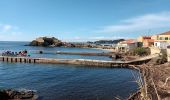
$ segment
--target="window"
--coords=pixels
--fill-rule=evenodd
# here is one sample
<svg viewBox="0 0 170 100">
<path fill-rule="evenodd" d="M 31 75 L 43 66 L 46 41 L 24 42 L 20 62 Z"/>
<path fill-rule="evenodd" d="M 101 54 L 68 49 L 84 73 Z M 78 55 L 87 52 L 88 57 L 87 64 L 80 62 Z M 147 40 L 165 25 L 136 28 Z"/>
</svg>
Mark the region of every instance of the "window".
<svg viewBox="0 0 170 100">
<path fill-rule="evenodd" d="M 168 40 L 168 37 L 165 37 L 165 40 Z"/>
<path fill-rule="evenodd" d="M 159 40 L 163 40 L 162 36 L 161 38 L 160 36 Z"/>
</svg>

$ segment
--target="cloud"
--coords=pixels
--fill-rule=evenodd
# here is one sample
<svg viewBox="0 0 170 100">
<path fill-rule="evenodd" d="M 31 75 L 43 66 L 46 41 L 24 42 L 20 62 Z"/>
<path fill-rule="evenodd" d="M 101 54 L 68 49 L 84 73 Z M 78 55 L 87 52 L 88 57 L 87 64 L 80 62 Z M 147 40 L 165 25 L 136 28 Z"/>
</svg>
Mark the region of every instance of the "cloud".
<svg viewBox="0 0 170 100">
<path fill-rule="evenodd" d="M 0 24 L 0 40 L 3 41 L 19 41 L 23 39 L 23 38 L 20 37 L 24 34 L 21 32 L 20 32 L 18 27 L 12 25 L 6 24 Z"/>
<path fill-rule="evenodd" d="M 16 27 L 11 25 L 4 24 L 0 24 L 0 33 L 5 33 L 10 31 L 16 29 Z"/>
<path fill-rule="evenodd" d="M 122 39 L 127 39 L 128 37 L 115 36 L 110 37 L 104 36 L 100 36 L 98 37 L 91 37 L 87 39 L 92 40 L 109 40 Z"/>
<path fill-rule="evenodd" d="M 97 33 L 106 33 L 123 32 L 129 33 L 131 32 L 142 31 L 150 29 L 163 28 L 170 28 L 170 12 L 162 12 L 160 13 L 152 14 L 148 14 L 140 16 L 135 17 L 128 19 L 123 20 L 118 23 L 120 24 L 116 24 L 102 27 L 101 29 L 94 31 Z"/>
<path fill-rule="evenodd" d="M 11 30 L 12 28 L 12 26 L 10 25 L 4 25 L 3 27 L 3 31 L 6 31 L 4 32 Z"/>
<path fill-rule="evenodd" d="M 129 37 L 113 36 L 111 37 L 104 36 L 90 37 L 76 37 L 78 36 L 72 38 L 68 38 L 66 39 L 65 37 L 64 41 L 71 42 L 84 42 L 91 41 L 104 40 L 109 40 L 122 39 L 128 39 Z"/>
</svg>

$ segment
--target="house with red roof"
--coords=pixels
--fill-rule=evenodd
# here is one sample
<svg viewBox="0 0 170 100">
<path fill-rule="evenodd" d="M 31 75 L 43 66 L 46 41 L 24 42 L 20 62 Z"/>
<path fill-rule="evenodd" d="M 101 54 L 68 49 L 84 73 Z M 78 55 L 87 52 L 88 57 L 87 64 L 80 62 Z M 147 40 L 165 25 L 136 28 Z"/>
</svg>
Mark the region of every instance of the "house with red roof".
<svg viewBox="0 0 170 100">
<path fill-rule="evenodd" d="M 141 43 L 142 43 L 142 46 L 145 47 L 150 47 L 154 46 L 154 39 L 151 38 L 151 36 L 141 36 L 136 40 Z"/>
<path fill-rule="evenodd" d="M 135 48 L 138 46 L 137 43 L 138 42 L 134 39 L 127 39 L 127 40 L 119 42 L 116 47 L 116 51 L 123 52 L 125 52 Z"/>
</svg>

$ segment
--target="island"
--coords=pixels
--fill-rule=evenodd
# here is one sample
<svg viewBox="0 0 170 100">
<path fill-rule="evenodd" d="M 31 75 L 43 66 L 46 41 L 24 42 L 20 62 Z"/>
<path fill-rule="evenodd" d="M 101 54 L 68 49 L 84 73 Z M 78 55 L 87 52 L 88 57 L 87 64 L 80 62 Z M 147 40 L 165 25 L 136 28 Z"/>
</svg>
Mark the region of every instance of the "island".
<svg viewBox="0 0 170 100">
<path fill-rule="evenodd" d="M 31 42 L 30 42 L 28 46 L 41 46 L 48 47 L 49 46 L 54 47 L 58 47 L 63 46 L 63 42 L 60 40 L 54 37 L 39 37 L 37 38 Z"/>
</svg>

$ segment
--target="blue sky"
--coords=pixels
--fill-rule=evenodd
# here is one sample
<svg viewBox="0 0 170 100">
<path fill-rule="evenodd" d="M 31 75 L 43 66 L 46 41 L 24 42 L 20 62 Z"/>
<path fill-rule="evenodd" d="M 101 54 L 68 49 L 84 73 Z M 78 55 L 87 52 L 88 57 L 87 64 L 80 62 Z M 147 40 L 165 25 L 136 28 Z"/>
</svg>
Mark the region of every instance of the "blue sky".
<svg viewBox="0 0 170 100">
<path fill-rule="evenodd" d="M 155 34 L 166 31 L 170 30 L 170 0 L 0 0 L 0 41 L 30 41 L 40 36 L 53 36 L 58 38 L 64 41 L 91 41 L 103 39 L 131 38 L 135 38 L 141 35 L 148 35 Z"/>
</svg>

